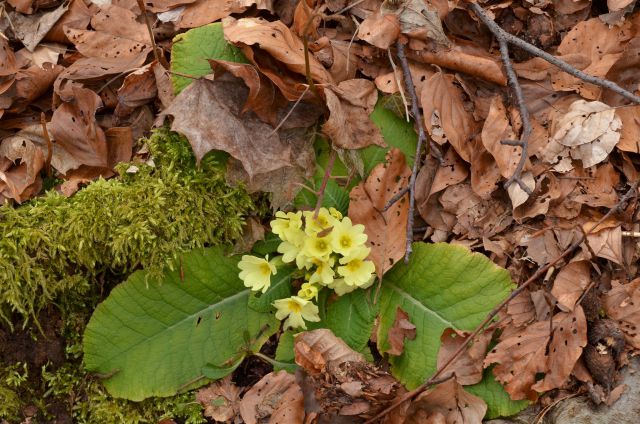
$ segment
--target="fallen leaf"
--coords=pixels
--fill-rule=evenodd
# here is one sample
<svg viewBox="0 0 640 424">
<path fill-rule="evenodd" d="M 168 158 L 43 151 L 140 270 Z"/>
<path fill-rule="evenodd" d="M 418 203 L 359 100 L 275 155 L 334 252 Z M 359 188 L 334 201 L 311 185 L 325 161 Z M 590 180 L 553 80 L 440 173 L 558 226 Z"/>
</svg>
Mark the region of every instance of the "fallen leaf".
<svg viewBox="0 0 640 424">
<path fill-rule="evenodd" d="M 444 32 L 440 18 L 437 11 L 432 5 L 420 0 L 407 0 L 396 7 L 392 4 L 383 3 L 382 8 L 389 12 L 397 14 L 400 24 L 402 33 L 414 38 L 422 40 L 432 40 L 444 45 L 449 45 L 449 41 Z"/>
<path fill-rule="evenodd" d="M 508 186 L 507 191 L 512 204 L 513 209 L 515 209 L 522 205 L 529 199 L 530 195 L 526 192 L 520 186 L 517 182 L 513 182 Z M 536 184 L 532 173 L 527 171 L 527 172 L 522 173 L 521 178 L 522 181 L 529 190 L 533 192 L 535 188 Z"/>
<path fill-rule="evenodd" d="M 12 12 L 8 12 L 12 23 L 12 28 L 16 36 L 29 51 L 33 51 L 40 42 L 67 10 L 69 6 L 69 2 L 63 2 L 60 6 L 53 10 L 47 11 L 40 11 L 30 15 L 24 15 L 20 13 Z"/>
<path fill-rule="evenodd" d="M 349 215 L 354 224 L 363 224 L 368 237 L 367 244 L 371 249 L 370 258 L 376 266 L 376 272 L 379 278 L 405 255 L 406 247 L 406 230 L 408 215 L 408 195 L 402 196 L 389 210 L 384 211 L 385 204 L 404 188 L 408 186 L 411 171 L 406 164 L 406 160 L 400 149 L 394 148 L 387 155 L 387 163 L 377 165 L 371 172 L 368 178 L 352 189 L 350 194 Z"/>
<path fill-rule="evenodd" d="M 301 333 L 295 336 L 294 350 L 296 363 L 305 369 L 308 373 L 312 375 L 325 372 L 328 364 L 333 363 L 335 367 L 346 362 L 365 362 L 364 356 L 352 350 L 346 343 L 336 336 L 329 329 L 319 329 Z"/>
<path fill-rule="evenodd" d="M 112 4 L 106 4 L 101 6 L 98 12 L 91 17 L 91 25 L 94 30 L 77 29 L 65 26 L 65 34 L 81 54 L 87 57 L 106 58 L 127 58 L 135 56 L 151 47 L 148 31 L 145 24 L 137 21 L 136 16 L 131 10 Z"/>
<path fill-rule="evenodd" d="M 240 404 L 240 413 L 245 424 L 256 424 L 264 422 L 284 424 L 298 424 L 304 421 L 304 402 L 302 390 L 295 380 L 295 376 L 283 370 L 265 375 L 258 383 L 254 384 L 244 396 Z"/>
<path fill-rule="evenodd" d="M 250 179 L 257 175 L 291 165 L 291 147 L 274 132 L 271 126 L 248 114 L 241 116 L 241 108 L 246 102 L 248 91 L 237 78 L 218 79 L 214 82 L 204 79 L 196 80 L 181 92 L 170 106 L 161 113 L 161 118 L 167 115 L 173 115 L 172 129 L 183 134 L 188 138 L 198 163 L 210 150 L 223 150 L 241 162 Z"/>
<path fill-rule="evenodd" d="M 614 228 L 609 228 L 587 235 L 587 241 L 589 246 L 598 257 L 604 258 L 620 265 L 624 265 L 624 260 L 622 252 L 622 229 L 618 226 Z"/>
<path fill-rule="evenodd" d="M 402 354 L 404 349 L 404 343 L 405 339 L 414 340 L 416 336 L 416 326 L 412 324 L 407 313 L 398 306 L 397 308 L 395 320 L 388 332 L 387 339 L 391 347 L 385 352 L 389 354 L 398 356 Z"/>
<path fill-rule="evenodd" d="M 529 325 L 501 339 L 499 343 L 493 348 L 484 360 L 484 366 L 488 367 L 491 363 L 498 363 L 493 369 L 494 376 L 504 385 L 506 390 L 514 400 L 525 399 L 536 400 L 539 392 L 561 387 L 567 380 L 587 341 L 586 331 L 587 326 L 585 317 L 581 307 L 577 306 L 571 313 L 559 312 L 552 319 L 553 329 L 550 335 L 550 321 L 540 321 Z M 542 380 L 536 381 L 540 373 L 545 373 Z"/>
<path fill-rule="evenodd" d="M 418 396 L 409 407 L 405 424 L 419 424 L 423 423 L 444 424 L 481 424 L 484 416 L 487 410 L 487 405 L 482 399 L 471 394 L 465 391 L 461 384 L 454 379 L 449 380 L 436 386 L 435 388 L 428 390 Z"/>
<path fill-rule="evenodd" d="M 18 66 L 16 60 L 15 55 L 8 42 L 5 38 L 0 36 L 0 76 L 12 76 L 18 71 Z"/>
<path fill-rule="evenodd" d="M 623 284 L 616 280 L 612 281 L 612 288 L 603 296 L 603 307 L 608 317 L 618 322 L 620 328 L 624 334 L 627 343 L 635 349 L 640 349 L 640 333 L 638 329 L 640 326 L 640 278 L 633 279 L 633 281 Z"/>
<path fill-rule="evenodd" d="M 482 363 L 492 337 L 493 331 L 484 331 L 478 335 L 456 360 L 448 366 L 446 372 L 441 376 L 444 378 L 454 373 L 456 381 L 463 385 L 470 385 L 478 383 L 483 379 L 483 368 Z M 449 328 L 446 328 L 441 337 L 441 344 L 438 354 L 437 366 L 439 370 L 460 347 L 466 340 L 469 334 Z"/>
<path fill-rule="evenodd" d="M 543 153 L 545 161 L 552 164 L 556 164 L 554 168 L 559 172 L 567 172 L 573 168 L 569 156 L 582 161 L 582 167 L 588 168 L 605 160 L 618 142 L 620 138 L 621 119 L 616 116 L 614 109 L 601 102 L 588 102 L 584 100 L 577 100 L 571 104 L 567 113 L 552 123 L 552 137 Z"/>
<path fill-rule="evenodd" d="M 566 312 L 573 310 L 577 301 L 591 281 L 590 270 L 590 266 L 588 261 L 576 261 L 568 264 L 561 268 L 555 278 L 551 294 L 556 298 L 559 308 Z"/>
<path fill-rule="evenodd" d="M 437 72 L 426 81 L 420 94 L 424 115 L 425 126 L 430 135 L 433 131 L 432 116 L 436 112 L 439 117 L 444 135 L 462 159 L 469 162 L 471 154 L 470 141 L 474 131 L 474 120 L 470 113 L 465 110 L 462 98 L 463 94 L 462 90 L 453 84 L 454 75 Z"/>
<path fill-rule="evenodd" d="M 516 146 L 503 145 L 500 141 L 509 140 L 517 140 L 518 138 L 515 134 L 507 115 L 507 111 L 502 101 L 501 96 L 495 96 L 492 100 L 489 112 L 482 129 L 482 142 L 486 149 L 493 157 L 503 177 L 508 178 L 512 176 L 520 160 L 522 149 Z"/>
<path fill-rule="evenodd" d="M 16 137 L 3 140 L 0 144 L 0 191 L 4 197 L 11 198 L 20 203 L 38 193 L 28 189 L 37 186 L 38 190 L 41 185 L 40 172 L 44 165 L 45 160 L 43 152 L 30 141 L 24 138 Z"/>
<path fill-rule="evenodd" d="M 58 145 L 81 164 L 105 168 L 108 164 L 108 159 L 106 137 L 103 130 L 98 125 L 95 117 L 96 111 L 103 105 L 100 97 L 90 90 L 85 88 L 73 87 L 72 91 L 74 98 L 64 103 L 55 110 L 52 117 L 50 131 L 52 137 Z"/>
<path fill-rule="evenodd" d="M 335 146 L 342 149 L 360 149 L 371 145 L 386 146 L 379 129 L 368 117 L 372 113 L 378 97 L 375 85 L 370 81 L 363 79 L 356 79 L 341 82 L 335 89 L 328 88 L 324 90 L 330 115 L 322 127 L 322 131 L 330 138 Z"/>
<path fill-rule="evenodd" d="M 520 327 L 531 322 L 535 319 L 535 311 L 529 290 L 524 290 L 508 303 L 507 308 L 507 313 L 511 318 L 512 322 L 515 327 Z"/>
<path fill-rule="evenodd" d="M 241 391 L 232 381 L 230 375 L 222 379 L 217 381 L 197 391 L 195 396 L 197 402 L 204 407 L 204 416 L 220 422 L 234 422 L 240 411 L 240 395 Z"/>
<path fill-rule="evenodd" d="M 71 0 L 68 9 L 64 14 L 46 34 L 43 40 L 50 42 L 66 44 L 70 42 L 64 32 L 64 27 L 66 26 L 71 28 L 84 29 L 88 26 L 91 20 L 92 13 L 84 2 L 83 0 Z"/>
<path fill-rule="evenodd" d="M 273 12 L 273 0 L 219 0 L 215 1 L 203 0 L 191 0 L 182 2 L 187 4 L 177 23 L 177 28 L 191 28 L 200 27 L 206 24 L 220 20 L 234 13 L 241 13 L 255 4 L 257 9 L 267 10 Z"/>
<path fill-rule="evenodd" d="M 437 168 L 434 179 L 428 195 L 432 195 L 447 188 L 448 187 L 463 182 L 469 175 L 468 165 L 463 161 L 453 148 L 449 148 L 444 155 L 443 160 L 444 162 L 439 166 Z"/>
<path fill-rule="evenodd" d="M 118 100 L 119 104 L 128 108 L 134 108 L 148 103 L 154 99 L 158 94 L 153 68 L 155 61 L 145 66 L 136 70 L 125 77 L 121 87 L 117 91 Z"/>
<path fill-rule="evenodd" d="M 372 45 L 385 50 L 389 48 L 397 39 L 400 33 L 400 23 L 396 14 L 390 13 L 382 14 L 383 8 L 380 8 L 363 21 L 358 28 L 358 37 Z"/>
</svg>

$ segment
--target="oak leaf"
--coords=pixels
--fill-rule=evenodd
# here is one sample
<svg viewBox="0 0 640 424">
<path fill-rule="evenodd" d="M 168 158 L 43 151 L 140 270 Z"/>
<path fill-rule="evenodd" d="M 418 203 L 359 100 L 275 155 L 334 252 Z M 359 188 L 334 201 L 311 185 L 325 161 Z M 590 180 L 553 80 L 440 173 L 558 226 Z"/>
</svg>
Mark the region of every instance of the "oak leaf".
<svg viewBox="0 0 640 424">
<path fill-rule="evenodd" d="M 376 272 L 379 278 L 405 255 L 406 247 L 406 231 L 408 216 L 408 194 L 405 195 L 386 211 L 383 210 L 387 202 L 408 185 L 411 171 L 406 164 L 406 160 L 400 149 L 394 148 L 387 155 L 387 163 L 377 165 L 372 171 L 366 181 L 362 182 L 352 189 L 350 194 L 349 215 L 354 224 L 363 224 L 368 237 L 367 244 L 371 249 L 370 258 L 376 266 Z"/>
</svg>

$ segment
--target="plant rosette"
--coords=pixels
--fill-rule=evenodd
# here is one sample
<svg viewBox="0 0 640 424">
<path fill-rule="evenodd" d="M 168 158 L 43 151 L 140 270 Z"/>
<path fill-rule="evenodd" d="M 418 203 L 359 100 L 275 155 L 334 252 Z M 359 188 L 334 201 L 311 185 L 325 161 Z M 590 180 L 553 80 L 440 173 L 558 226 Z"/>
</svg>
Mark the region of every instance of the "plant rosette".
<svg viewBox="0 0 640 424">
<path fill-rule="evenodd" d="M 240 269 L 239 277 L 252 291 L 264 293 L 269 289 L 272 275 L 277 275 L 277 263 L 295 263 L 300 275 L 296 281 L 301 282 L 297 294 L 288 298 L 276 300 L 272 304 L 276 309 L 276 318 L 284 321 L 284 328 L 301 328 L 306 330 L 306 322 L 316 322 L 320 320 L 318 306 L 314 303 L 318 297 L 318 292 L 325 286 L 340 296 L 360 288 L 369 288 L 375 280 L 375 267 L 373 262 L 367 259 L 371 251 L 365 244 L 367 240 L 364 226 L 360 224 L 354 225 L 349 217 L 343 217 L 341 213 L 334 208 L 320 208 L 317 214 L 313 211 L 284 212 L 279 210 L 270 224 L 272 230 L 281 241 L 276 251 L 282 255 L 273 258 L 244 255 L 238 265 Z"/>
</svg>

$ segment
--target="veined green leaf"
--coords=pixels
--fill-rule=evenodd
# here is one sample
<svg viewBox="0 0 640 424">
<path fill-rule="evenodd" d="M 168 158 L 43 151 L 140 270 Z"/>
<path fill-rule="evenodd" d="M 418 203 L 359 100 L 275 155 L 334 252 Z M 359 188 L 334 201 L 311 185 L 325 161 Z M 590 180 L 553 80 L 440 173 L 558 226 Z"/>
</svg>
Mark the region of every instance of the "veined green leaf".
<svg viewBox="0 0 640 424">
<path fill-rule="evenodd" d="M 115 288 L 106 300 L 97 307 L 87 327 L 84 337 L 85 364 L 88 371 L 112 375 L 103 382 L 111 395 L 137 401 L 153 396 L 169 396 L 195 381 L 206 382 L 204 368 L 210 376 L 217 369 L 224 369 L 218 375 L 231 372 L 241 357 L 249 352 L 256 352 L 280 325 L 272 313 L 258 312 L 248 306 L 250 292 L 239 278 L 238 257 L 225 257 L 222 247 L 196 250 L 182 255 L 182 266 L 171 272 L 167 272 L 161 282 L 147 281 L 145 271 L 134 272 L 128 280 Z"/>
</svg>

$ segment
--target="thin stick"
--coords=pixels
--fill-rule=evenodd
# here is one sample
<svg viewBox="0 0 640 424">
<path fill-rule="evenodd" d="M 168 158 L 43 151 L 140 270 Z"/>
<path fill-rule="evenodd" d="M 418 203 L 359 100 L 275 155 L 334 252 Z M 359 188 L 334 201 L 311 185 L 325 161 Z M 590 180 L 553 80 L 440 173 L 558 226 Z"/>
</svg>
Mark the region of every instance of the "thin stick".
<svg viewBox="0 0 640 424">
<path fill-rule="evenodd" d="M 537 57 L 541 58 L 565 72 L 586 82 L 611 90 L 620 95 L 636 103 L 640 104 L 640 97 L 628 91 L 611 81 L 599 78 L 585 73 L 579 70 L 560 59 L 540 49 L 525 41 L 506 32 L 499 26 L 487 15 L 479 4 L 469 2 L 469 6 L 478 17 L 489 29 L 497 38 L 499 34 L 507 42 L 520 48 Z"/>
<path fill-rule="evenodd" d="M 48 178 L 52 176 L 51 162 L 52 158 L 53 148 L 52 142 L 49 135 L 47 127 L 46 118 L 44 112 L 42 112 L 40 118 L 41 118 L 40 122 L 42 127 L 43 134 L 43 138 L 44 138 L 47 144 L 47 155 L 45 163 L 45 167 Z"/>
<path fill-rule="evenodd" d="M 309 87 L 316 96 L 316 97 L 321 98 L 315 85 L 311 74 L 309 53 L 308 42 L 307 36 L 312 23 L 316 15 L 314 11 L 310 9 L 309 5 L 307 4 L 306 0 L 301 0 L 306 12 L 310 15 L 307 21 L 303 30 L 302 38 L 304 50 L 305 70 L 305 74 L 307 81 Z"/>
<path fill-rule="evenodd" d="M 504 307 L 535 281 L 546 274 L 547 270 L 555 265 L 570 254 L 581 245 L 588 235 L 592 234 L 596 229 L 612 215 L 621 211 L 628 200 L 630 200 L 636 193 L 636 189 L 640 181 L 635 181 L 627 192 L 614 207 L 609 210 L 596 224 L 585 233 L 581 233 L 579 239 L 566 249 L 557 257 L 547 264 L 541 267 L 527 280 L 509 295 L 505 300 L 492 310 L 479 326 L 467 337 L 465 341 L 436 371 L 427 381 L 412 391 L 405 394 L 398 399 L 391 405 L 372 418 L 365 422 L 365 424 L 371 424 L 385 415 L 403 403 L 414 398 L 435 382 L 440 376 L 453 362 L 457 360 L 471 342 L 497 315 Z"/>
<path fill-rule="evenodd" d="M 150 40 L 152 45 L 154 56 L 157 62 L 162 66 L 166 68 L 165 64 L 161 60 L 152 30 L 151 24 L 147 12 L 146 7 L 143 0 L 137 0 L 138 7 L 140 8 L 141 12 L 144 17 Z"/>
<path fill-rule="evenodd" d="M 324 196 L 327 184 L 332 171 L 336 156 L 336 152 L 335 149 L 331 148 L 329 157 L 324 176 L 322 181 L 321 186 L 318 192 L 318 196 L 314 213 L 313 218 L 316 219 L 318 218 L 319 212 Z"/>
<path fill-rule="evenodd" d="M 291 115 L 304 96 L 305 96 L 309 89 L 309 86 L 306 86 L 304 91 L 303 92 L 298 98 L 287 113 L 278 124 L 268 135 L 268 137 L 269 137 L 279 130 L 280 128 L 286 121 Z"/>
<path fill-rule="evenodd" d="M 399 77 L 397 73 L 397 68 L 393 60 L 392 54 L 390 49 L 387 49 L 389 59 L 394 75 L 395 80 L 399 90 L 403 103 L 405 110 L 406 121 L 410 123 L 410 116 L 408 108 L 408 103 Z"/>
</svg>

